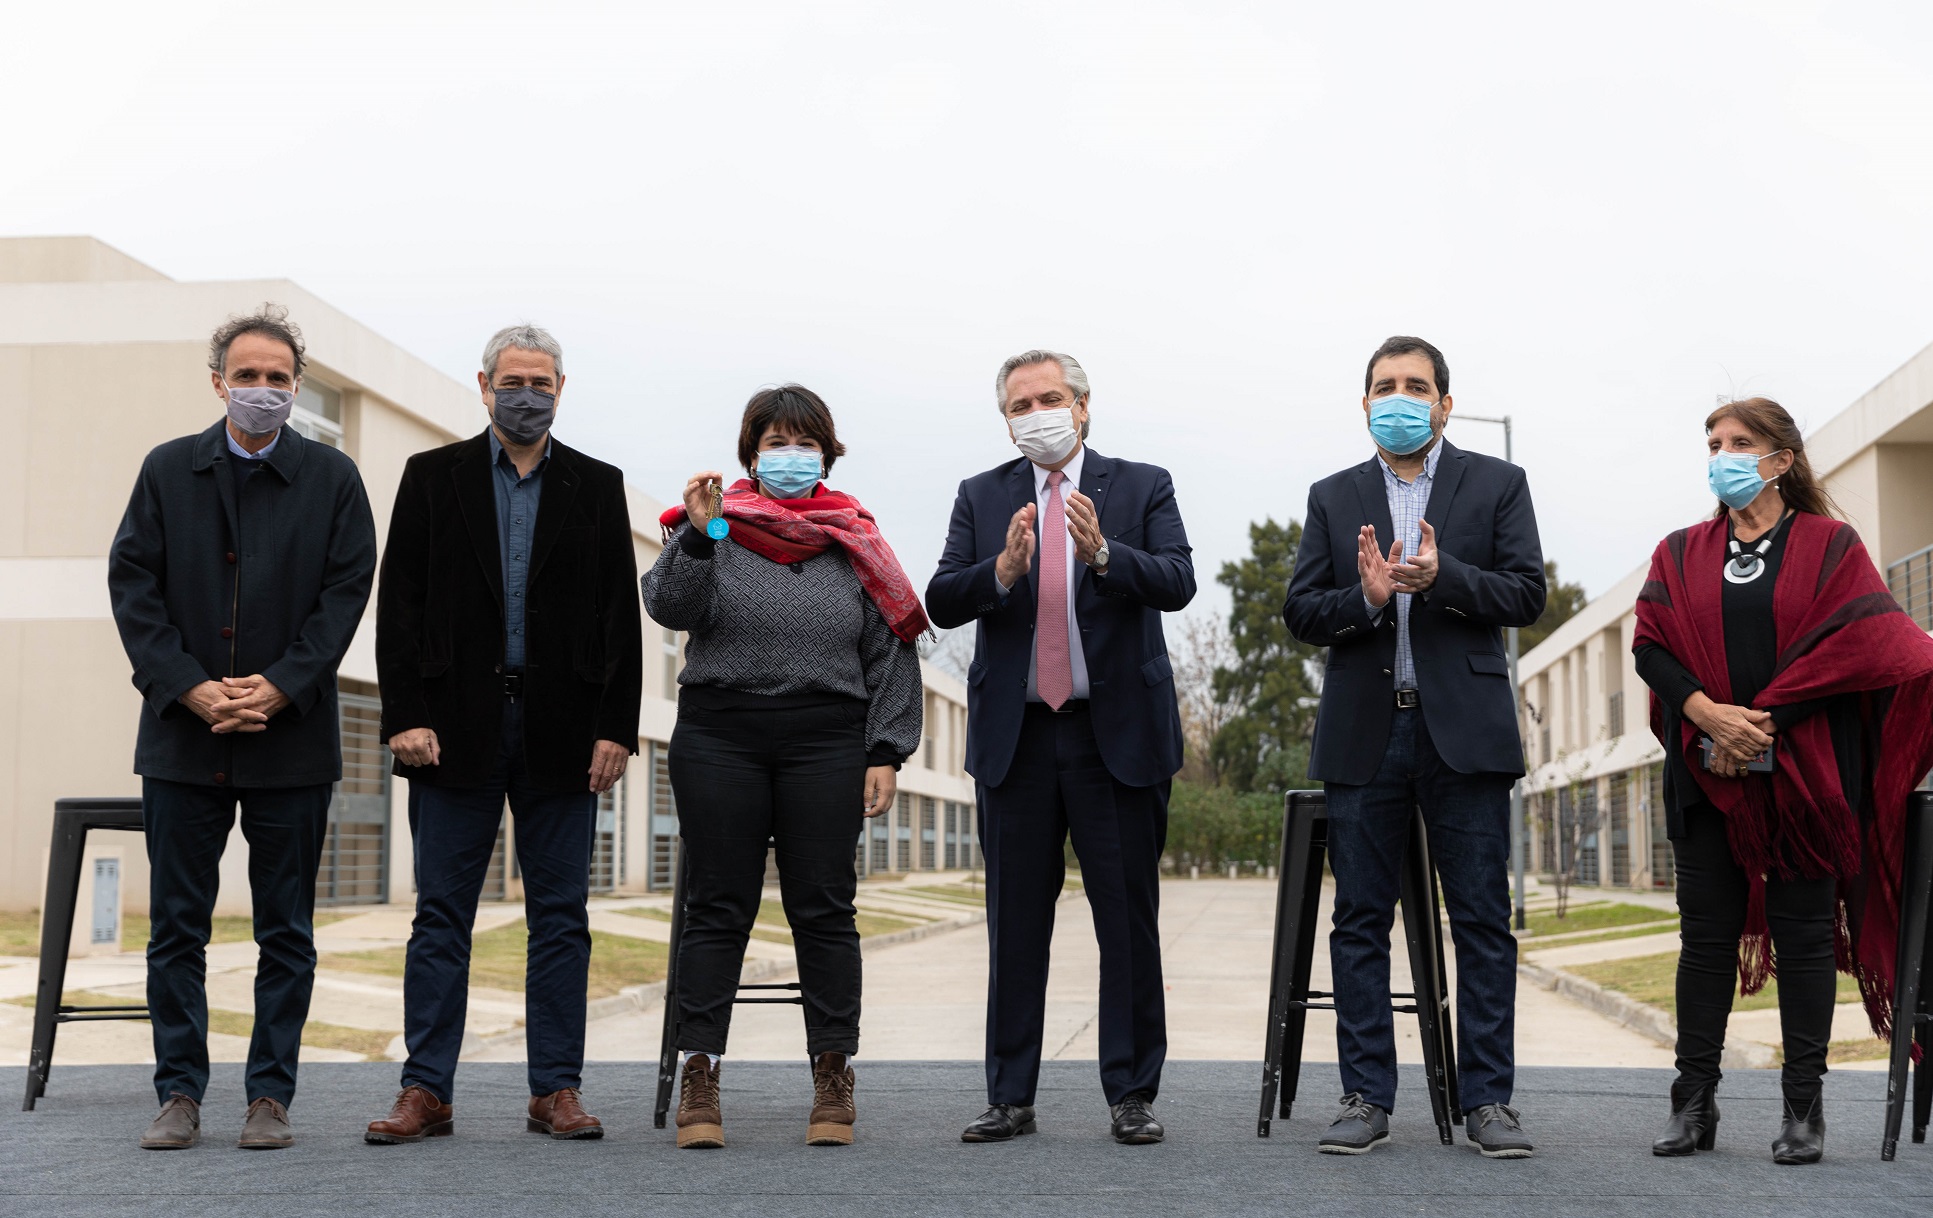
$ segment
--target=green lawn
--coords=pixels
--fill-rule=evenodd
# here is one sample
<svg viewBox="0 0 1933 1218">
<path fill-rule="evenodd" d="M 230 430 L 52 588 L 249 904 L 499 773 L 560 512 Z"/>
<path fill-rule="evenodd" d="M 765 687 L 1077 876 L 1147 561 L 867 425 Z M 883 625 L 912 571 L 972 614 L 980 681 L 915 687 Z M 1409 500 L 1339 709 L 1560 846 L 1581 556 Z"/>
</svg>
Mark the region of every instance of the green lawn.
<svg viewBox="0 0 1933 1218">
<path fill-rule="evenodd" d="M 40 939 L 39 911 L 0 911 L 0 955 L 37 957 Z M 249 916 L 223 915 L 211 919 L 211 943 L 243 942 L 252 940 L 252 920 Z M 127 913 L 123 918 L 121 945 L 124 951 L 144 950 L 151 933 L 151 922 L 146 914 Z M 318 928 L 354 915 L 318 912 L 314 917 L 314 925 Z"/>
<path fill-rule="evenodd" d="M 0 911 L 0 955 L 37 957 L 40 936 L 38 911 Z"/>
<path fill-rule="evenodd" d="M 751 936 L 764 941 L 789 944 L 792 940 L 783 908 L 779 901 L 762 901 Z M 888 933 L 921 924 L 921 919 L 860 911 L 855 919 L 861 938 Z M 669 922 L 671 918 L 671 911 L 650 907 L 630 907 L 616 911 L 625 915 Z"/>
<path fill-rule="evenodd" d="M 362 1055 L 365 1060 L 386 1060 L 386 1050 L 397 1033 L 336 1025 L 311 1019 L 303 1026 L 302 1043 L 307 1046 L 348 1050 Z M 208 1012 L 208 1030 L 212 1033 L 247 1038 L 253 1034 L 253 1019 L 250 1013 L 211 1007 Z M 62 999 L 63 1005 L 76 1006 L 128 1005 L 138 1003 L 138 999 L 82 990 L 64 992 Z M 31 1008 L 35 1001 L 31 995 L 5 999 L 9 1004 Z"/>
<path fill-rule="evenodd" d="M 1675 984 L 1678 953 L 1671 952 L 1647 956 L 1572 966 L 1567 970 L 1609 989 L 1623 993 L 1638 1001 L 1661 1008 L 1675 1015 Z M 1741 1011 L 1771 1009 L 1777 1007 L 1777 982 L 1773 979 L 1755 996 L 1735 996 L 1733 1009 Z M 1843 974 L 1838 977 L 1837 1002 L 1860 1001 L 1857 981 Z"/>
<path fill-rule="evenodd" d="M 1528 913 L 1526 934 L 1531 937 L 1571 932 L 1596 930 L 1677 919 L 1675 912 L 1622 902 L 1594 902 L 1570 905 L 1567 917 L 1559 918 L 1553 910 L 1542 910 Z"/>
<path fill-rule="evenodd" d="M 986 897 L 984 885 L 971 885 L 962 883 L 911 887 L 905 891 L 929 898 L 979 908 L 985 907 Z"/>
<path fill-rule="evenodd" d="M 593 930 L 588 992 L 589 998 L 610 997 L 626 987 L 664 979 L 669 948 L 664 943 Z M 473 936 L 469 984 L 517 992 L 524 991 L 527 956 L 527 929 L 521 920 Z M 359 952 L 324 953 L 319 966 L 326 969 L 402 977 L 404 970 L 406 948 L 398 947 Z"/>
</svg>

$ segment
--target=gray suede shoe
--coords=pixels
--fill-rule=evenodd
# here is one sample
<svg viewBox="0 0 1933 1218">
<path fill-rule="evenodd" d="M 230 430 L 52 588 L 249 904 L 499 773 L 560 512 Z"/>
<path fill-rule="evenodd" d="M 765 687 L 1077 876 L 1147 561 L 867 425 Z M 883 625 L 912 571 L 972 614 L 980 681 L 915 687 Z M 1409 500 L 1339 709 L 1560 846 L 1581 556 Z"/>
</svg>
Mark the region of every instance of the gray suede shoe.
<svg viewBox="0 0 1933 1218">
<path fill-rule="evenodd" d="M 139 1141 L 143 1149 L 165 1150 L 186 1149 L 195 1146 L 199 1139 L 199 1103 L 178 1093 L 173 1093 L 162 1106 L 158 1114 Z"/>
<path fill-rule="evenodd" d="M 238 1147 L 244 1149 L 280 1149 L 292 1146 L 294 1138 L 285 1107 L 272 1098 L 263 1097 L 255 1100 L 249 1106 L 243 1130 L 238 1141 Z"/>
<path fill-rule="evenodd" d="M 1390 1141 L 1388 1111 L 1363 1099 L 1359 1092 L 1343 1096 L 1339 1114 L 1318 1143 L 1318 1151 L 1327 1154 L 1362 1155 Z"/>
</svg>

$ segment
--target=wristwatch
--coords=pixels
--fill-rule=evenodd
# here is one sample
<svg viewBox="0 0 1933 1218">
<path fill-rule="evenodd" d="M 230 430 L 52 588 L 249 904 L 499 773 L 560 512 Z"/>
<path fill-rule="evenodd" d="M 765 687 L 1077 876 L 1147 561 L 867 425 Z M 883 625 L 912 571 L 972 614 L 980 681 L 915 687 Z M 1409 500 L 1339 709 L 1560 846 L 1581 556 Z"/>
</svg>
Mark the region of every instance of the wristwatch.
<svg viewBox="0 0 1933 1218">
<path fill-rule="evenodd" d="M 1095 554 L 1093 562 L 1089 564 L 1092 569 L 1103 570 L 1109 565 L 1110 549 L 1105 539 Z"/>
</svg>

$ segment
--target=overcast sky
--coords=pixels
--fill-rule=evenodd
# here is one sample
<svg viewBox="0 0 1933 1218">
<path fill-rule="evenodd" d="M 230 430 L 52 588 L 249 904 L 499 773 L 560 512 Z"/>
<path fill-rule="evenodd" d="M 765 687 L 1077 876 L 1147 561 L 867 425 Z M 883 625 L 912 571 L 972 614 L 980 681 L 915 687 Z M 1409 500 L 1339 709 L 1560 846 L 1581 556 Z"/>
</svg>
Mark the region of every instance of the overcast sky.
<svg viewBox="0 0 1933 1218">
<path fill-rule="evenodd" d="M 1001 358 L 1039 344 L 1075 353 L 1091 373 L 1095 450 L 1172 469 L 1210 609 L 1226 603 L 1212 576 L 1246 549 L 1249 520 L 1302 516 L 1309 482 L 1370 454 L 1359 406 L 1364 359 L 1386 334 L 1419 333 L 1446 350 L 1459 412 L 1513 415 L 1550 557 L 1595 595 L 1643 560 L 1658 537 L 1708 510 L 1700 420 L 1718 395 L 1768 393 L 1816 427 L 1933 339 L 1933 5 L 1918 3 L 1325 4 L 1003 3 L 629 4 L 34 4 L 10 13 L 0 48 L 0 112 L 11 117 L 0 183 L 0 233 L 96 235 L 177 279 L 288 277 L 466 381 L 489 332 L 512 320 L 541 322 L 564 342 L 568 377 L 558 437 L 621 465 L 640 489 L 669 500 L 692 470 L 730 464 L 738 410 L 758 385 L 795 379 L 827 397 L 851 451 L 831 480 L 872 507 L 918 585 L 931 575 L 958 480 L 1012 456 L 990 386 Z M 1500 453 L 1500 428 L 1452 423 L 1455 443 Z"/>
</svg>

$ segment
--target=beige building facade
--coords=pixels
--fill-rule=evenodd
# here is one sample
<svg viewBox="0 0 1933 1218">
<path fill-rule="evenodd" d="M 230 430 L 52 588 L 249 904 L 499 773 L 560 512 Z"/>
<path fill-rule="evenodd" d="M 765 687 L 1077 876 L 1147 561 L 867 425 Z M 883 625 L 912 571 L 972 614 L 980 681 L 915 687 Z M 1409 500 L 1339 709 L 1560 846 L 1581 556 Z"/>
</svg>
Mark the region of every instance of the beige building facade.
<svg viewBox="0 0 1933 1218">
<path fill-rule="evenodd" d="M 1593 601 L 1520 660 L 1520 717 L 1530 768 L 1524 787 L 1529 842 L 1526 869 L 1551 878 L 1564 873 L 1574 882 L 1617 887 L 1667 888 L 1673 885 L 1673 865 L 1662 805 L 1662 749 L 1648 727 L 1648 690 L 1637 676 L 1633 656 L 1636 596 L 1648 572 L 1648 561 Z M 1811 464 L 1863 540 L 1897 599 L 1922 629 L 1933 631 L 1933 346 L 1928 347 L 1806 438 Z"/>
<path fill-rule="evenodd" d="M 288 280 L 179 283 L 94 238 L 0 238 L 0 423 L 20 447 L 12 475 L 0 482 L 0 908 L 35 909 L 42 899 L 53 802 L 61 796 L 138 796 L 141 784 L 130 768 L 141 705 L 109 611 L 106 556 L 142 458 L 158 442 L 204 429 L 222 413 L 207 377 L 207 337 L 224 318 L 270 300 L 285 305 L 305 333 L 310 364 L 290 425 L 353 456 L 366 484 L 380 538 L 386 535 L 395 490 L 409 455 L 478 433 L 486 422 L 474 383 L 453 379 Z M 325 905 L 409 902 L 413 891 L 405 780 L 392 778 L 378 733 L 373 599 L 340 671 L 345 773 L 335 798 L 317 900 Z M 855 856 L 868 873 L 955 868 L 976 864 L 972 780 L 964 774 L 965 687 L 926 664 L 926 740 L 901 771 L 898 807 L 869 825 Z M 670 884 L 677 824 L 666 767 L 683 641 L 646 619 L 639 748 L 626 777 L 602 802 L 592 888 L 610 893 L 661 888 Z M 117 858 L 126 907 L 146 908 L 146 862 L 138 835 L 95 833 L 89 856 Z M 661 502 L 628 490 L 639 570 L 656 561 Z M 247 913 L 246 844 L 236 831 L 223 858 L 221 912 Z M 518 896 L 513 824 L 506 825 L 485 898 Z"/>
</svg>

